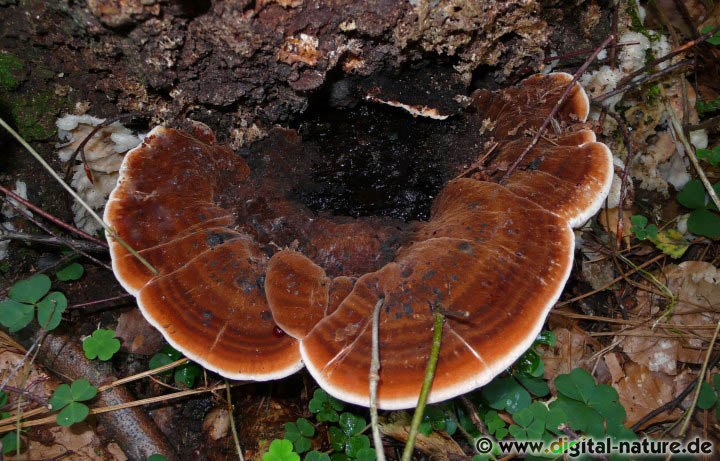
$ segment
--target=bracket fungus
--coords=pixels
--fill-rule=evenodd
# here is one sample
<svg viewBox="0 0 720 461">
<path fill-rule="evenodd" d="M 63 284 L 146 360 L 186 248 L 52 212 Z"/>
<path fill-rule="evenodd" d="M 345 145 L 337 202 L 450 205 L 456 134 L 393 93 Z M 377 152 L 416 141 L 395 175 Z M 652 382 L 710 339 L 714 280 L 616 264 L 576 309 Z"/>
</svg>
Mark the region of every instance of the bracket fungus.
<svg viewBox="0 0 720 461">
<path fill-rule="evenodd" d="M 371 357 L 371 316 L 377 301 L 383 300 L 379 323 L 380 376 L 377 406 L 387 409 L 412 408 L 417 401 L 431 345 L 434 308 L 447 311 L 440 356 L 429 398 L 430 403 L 448 399 L 483 385 L 507 368 L 532 344 L 568 278 L 573 261 L 574 237 L 573 230 L 598 211 L 610 188 L 613 173 L 611 153 L 584 124 L 590 105 L 583 89 L 576 83 L 555 117 L 554 129 L 519 160 L 573 78 L 561 73 L 530 77 L 513 88 L 495 91 L 476 90 L 464 115 L 473 119 L 491 153 L 476 152 L 477 163 L 444 186 L 434 201 L 430 219 L 400 232 L 376 219 L 343 221 L 340 217 L 320 216 L 271 187 L 260 188 L 245 160 L 217 143 L 208 129 L 198 127 L 190 134 L 158 126 L 142 144 L 127 155 L 105 213 L 106 222 L 160 272 L 154 275 L 111 238 L 112 267 L 123 286 L 136 296 L 143 313 L 171 344 L 205 367 L 233 379 L 269 380 L 289 375 L 305 365 L 323 389 L 342 400 L 365 406 L 369 405 L 368 374 Z M 368 258 L 367 253 L 380 252 L 387 240 L 398 241 L 388 258 Z M 343 228 L 343 238 L 334 233 Z"/>
</svg>

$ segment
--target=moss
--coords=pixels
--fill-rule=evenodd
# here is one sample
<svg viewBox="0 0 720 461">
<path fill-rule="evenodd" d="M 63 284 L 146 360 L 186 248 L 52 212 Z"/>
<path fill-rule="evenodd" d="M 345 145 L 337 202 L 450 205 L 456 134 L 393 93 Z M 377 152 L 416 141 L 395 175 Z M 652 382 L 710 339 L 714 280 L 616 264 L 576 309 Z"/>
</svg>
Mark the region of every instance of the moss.
<svg viewBox="0 0 720 461">
<path fill-rule="evenodd" d="M 0 53 L 0 90 L 11 91 L 16 89 L 19 85 L 21 81 L 24 68 L 22 61 L 14 55 L 9 53 Z"/>
<path fill-rule="evenodd" d="M 62 109 L 67 105 L 67 101 L 63 98 L 56 96 L 51 89 L 46 89 L 36 93 L 26 93 L 15 95 L 8 100 L 12 115 L 17 125 L 18 131 L 27 141 L 37 141 L 47 139 L 54 135 L 56 129 L 55 124 L 55 120 Z"/>
</svg>

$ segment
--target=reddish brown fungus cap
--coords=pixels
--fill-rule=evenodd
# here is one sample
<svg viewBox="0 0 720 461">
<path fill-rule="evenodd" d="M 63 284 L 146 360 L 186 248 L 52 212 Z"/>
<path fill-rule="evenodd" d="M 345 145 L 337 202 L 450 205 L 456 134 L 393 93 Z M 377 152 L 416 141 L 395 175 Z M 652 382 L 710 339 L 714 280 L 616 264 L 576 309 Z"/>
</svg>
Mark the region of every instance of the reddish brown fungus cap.
<svg viewBox="0 0 720 461">
<path fill-rule="evenodd" d="M 402 248 L 392 262 L 360 277 L 346 297 L 325 307 L 313 301 L 327 296 L 327 278 L 323 271 L 299 269 L 314 263 L 294 254 L 291 259 L 302 262 L 292 268 L 284 262 L 290 255 L 280 253 L 272 257 L 267 279 L 278 281 L 266 291 L 282 293 L 269 302 L 278 319 L 284 309 L 309 311 L 322 318 L 299 342 L 304 363 L 319 384 L 335 397 L 361 405 L 369 405 L 368 377 L 371 353 L 370 317 L 378 300 L 383 299 L 379 329 L 380 373 L 377 402 L 382 409 L 410 408 L 416 404 L 432 342 L 433 307 L 451 313 L 446 316 L 438 366 L 429 397 L 430 403 L 448 399 L 482 386 L 512 364 L 534 341 L 549 311 L 559 297 L 571 270 L 574 247 L 573 229 L 597 211 L 609 189 L 612 176 L 612 159 L 605 145 L 595 142 L 595 135 L 582 126 L 590 107 L 583 89 L 574 84 L 569 99 L 558 113 L 560 132 L 551 133 L 531 150 L 502 184 L 472 179 L 457 179 L 447 184 L 435 201 L 432 216 L 411 238 L 411 243 Z M 572 78 L 566 74 L 532 77 L 516 87 L 497 92 L 479 92 L 474 95 L 472 110 L 488 131 L 487 135 L 499 144 L 484 176 L 501 178 L 529 145 L 533 135 L 553 109 Z M 302 274 L 314 274 L 306 286 L 315 289 L 291 291 L 282 278 L 297 279 Z"/>
<path fill-rule="evenodd" d="M 389 410 L 415 406 L 431 346 L 433 308 L 447 311 L 438 366 L 429 398 L 431 402 L 445 400 L 484 385 L 513 363 L 533 342 L 566 283 L 572 264 L 575 228 L 597 211 L 608 192 L 612 178 L 612 156 L 584 124 L 589 107 L 585 92 L 575 83 L 551 130 L 528 152 L 533 137 L 573 79 L 565 73 L 531 77 L 515 87 L 495 92 L 477 91 L 467 114 L 495 146 L 476 174 L 448 182 L 435 200 L 430 221 L 410 225 L 400 233 L 366 221 L 346 221 L 316 215 L 273 190 L 281 181 L 275 180 L 259 200 L 257 189 L 247 185 L 250 170 L 242 159 L 217 144 L 208 129 L 191 135 L 158 127 L 125 160 L 118 185 L 106 209 L 106 221 L 160 272 L 155 276 L 111 238 L 114 271 L 127 290 L 136 295 L 144 314 L 174 346 L 205 366 L 230 378 L 263 380 L 285 376 L 301 367 L 301 359 L 324 390 L 341 399 L 362 405 L 369 405 L 368 379 L 371 353 L 370 317 L 377 302 L 382 299 L 379 334 L 380 363 L 378 405 Z M 282 241 L 293 242 L 289 230 L 301 232 L 295 250 L 274 251 L 274 218 L 285 213 Z M 401 234 L 403 245 L 392 246 L 394 254 L 378 254 L 387 241 Z M 259 214 L 267 215 L 254 227 L 243 222 Z M 277 337 L 277 325 L 289 334 Z"/>
<path fill-rule="evenodd" d="M 409 408 L 416 404 L 432 342 L 433 306 L 450 312 L 467 313 L 467 318 L 447 316 L 439 362 L 430 396 L 430 402 L 442 401 L 484 385 L 511 364 L 532 342 L 542 327 L 546 314 L 560 295 L 572 264 L 573 234 L 565 220 L 497 184 L 461 178 L 448 184 L 437 200 L 433 217 L 416 236 L 417 242 L 402 251 L 396 260 L 379 270 L 362 276 L 334 313 L 324 318 L 301 342 L 301 352 L 306 366 L 323 388 L 332 394 L 355 404 L 368 405 L 368 373 L 371 350 L 370 318 L 376 301 L 385 299 L 380 315 L 379 338 L 381 367 L 378 394 L 379 407 L 388 409 Z"/>
<path fill-rule="evenodd" d="M 233 228 L 234 218 L 224 206 L 224 195 L 246 180 L 249 170 L 244 161 L 229 150 L 216 144 L 209 130 L 196 131 L 193 136 L 176 130 L 159 127 L 152 131 L 141 145 L 127 154 L 122 167 L 119 182 L 105 210 L 105 220 L 129 245 L 140 253 L 160 274 L 154 275 L 113 238 L 109 238 L 114 271 L 121 284 L 138 298 L 138 304 L 147 320 L 160 330 L 169 343 L 194 361 L 229 378 L 261 380 L 281 378 L 302 368 L 296 339 L 289 336 L 276 337 L 274 322 L 264 294 L 265 256 L 251 236 Z"/>
</svg>

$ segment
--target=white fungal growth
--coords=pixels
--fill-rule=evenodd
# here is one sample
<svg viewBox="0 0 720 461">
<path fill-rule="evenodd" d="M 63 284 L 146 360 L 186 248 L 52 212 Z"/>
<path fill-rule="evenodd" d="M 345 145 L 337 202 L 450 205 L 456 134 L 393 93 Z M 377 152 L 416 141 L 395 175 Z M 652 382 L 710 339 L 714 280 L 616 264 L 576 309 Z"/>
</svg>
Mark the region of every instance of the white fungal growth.
<svg viewBox="0 0 720 461">
<path fill-rule="evenodd" d="M 13 192 L 24 199 L 28 199 L 27 190 L 27 185 L 25 182 L 17 180 Z M 4 203 L 0 209 L 4 218 L 11 219 L 18 215 L 13 207 L 6 203 Z M 6 259 L 8 252 L 9 240 L 0 240 L 0 260 Z M 16 230 L 12 222 L 7 221 L 0 223 L 0 233 L 3 231 L 9 231 L 11 232 Z M 30 216 L 34 215 L 23 205 L 11 198 L 9 198 L 9 202 L 21 209 Z"/>
<path fill-rule="evenodd" d="M 99 211 L 104 207 L 109 193 L 115 188 L 124 153 L 138 145 L 144 138 L 133 133 L 117 121 L 96 132 L 84 147 L 85 158 L 94 182 L 91 182 L 79 156 L 73 160 L 71 185 L 94 210 Z M 64 163 L 70 161 L 79 144 L 90 134 L 95 127 L 104 122 L 102 119 L 88 115 L 64 115 L 56 121 L 60 143 L 56 145 L 59 158 Z M 89 233 L 96 233 L 101 227 L 79 203 L 73 203 L 74 222 L 77 227 Z"/>
</svg>

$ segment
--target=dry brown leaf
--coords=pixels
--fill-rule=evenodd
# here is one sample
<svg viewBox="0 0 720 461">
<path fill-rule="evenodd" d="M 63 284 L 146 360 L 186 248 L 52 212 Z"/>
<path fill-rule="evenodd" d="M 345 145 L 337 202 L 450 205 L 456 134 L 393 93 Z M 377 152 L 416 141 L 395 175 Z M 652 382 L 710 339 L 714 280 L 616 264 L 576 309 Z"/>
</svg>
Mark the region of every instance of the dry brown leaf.
<svg viewBox="0 0 720 461">
<path fill-rule="evenodd" d="M 619 212 L 619 208 L 613 208 L 611 209 L 603 209 L 598 215 L 598 222 L 607 232 L 613 235 L 617 235 Z M 629 218 L 634 214 L 630 211 L 626 210 L 623 213 L 623 239 L 624 243 L 628 248 L 630 245 L 630 239 L 632 224 Z"/>
<path fill-rule="evenodd" d="M 609 352 L 603 356 L 603 359 L 610 375 L 611 379 L 610 383 L 614 385 L 624 378 L 625 374 L 619 359 L 619 355 L 613 352 Z"/>
<path fill-rule="evenodd" d="M 149 355 L 156 353 L 162 347 L 165 342 L 162 336 L 142 315 L 138 308 L 120 314 L 115 332 L 116 337 L 120 339 L 122 343 L 122 347 L 129 352 L 134 354 Z"/>
<path fill-rule="evenodd" d="M 635 362 L 648 367 L 650 371 L 660 371 L 674 376 L 678 371 L 678 361 L 687 363 L 700 364 L 704 357 L 704 350 L 712 333 L 711 329 L 701 329 L 702 326 L 713 326 L 720 318 L 720 273 L 716 267 L 711 264 L 700 261 L 687 261 L 677 265 L 668 266 L 655 276 L 668 287 L 677 298 L 677 303 L 671 312 L 667 313 L 665 320 L 672 327 L 659 327 L 652 329 L 653 324 L 667 311 L 666 298 L 648 291 L 639 290 L 637 307 L 632 312 L 636 318 L 647 320 L 643 326 L 625 330 L 614 339 L 620 339 L 623 351 Z"/>
<path fill-rule="evenodd" d="M 552 387 L 556 375 L 568 373 L 575 368 L 587 365 L 588 360 L 594 352 L 600 349 L 599 343 L 585 332 L 577 328 L 570 330 L 562 328 L 552 330 L 556 337 L 556 346 L 553 350 L 538 348 L 545 366 L 544 377 Z"/>
<path fill-rule="evenodd" d="M 675 386 L 672 378 L 665 374 L 651 372 L 647 367 L 628 361 L 624 367 L 624 376 L 614 385 L 620 397 L 620 402 L 626 410 L 627 414 L 626 426 L 631 426 L 647 414 L 671 400 L 674 396 Z M 670 413 L 663 413 L 651 419 L 644 427 L 648 425 L 677 419 L 681 413 L 677 409 Z"/>
</svg>

